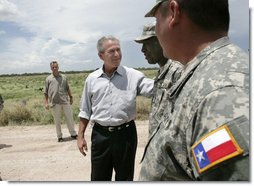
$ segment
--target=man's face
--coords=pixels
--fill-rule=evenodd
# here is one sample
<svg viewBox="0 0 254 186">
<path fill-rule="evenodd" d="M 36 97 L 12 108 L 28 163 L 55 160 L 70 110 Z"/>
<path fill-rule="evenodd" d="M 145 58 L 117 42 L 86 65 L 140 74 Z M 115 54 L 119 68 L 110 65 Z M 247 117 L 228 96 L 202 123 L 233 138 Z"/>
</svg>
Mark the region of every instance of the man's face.
<svg viewBox="0 0 254 186">
<path fill-rule="evenodd" d="M 159 43 L 157 38 L 155 37 L 153 37 L 143 41 L 143 45 L 141 51 L 144 53 L 145 57 L 149 64 L 155 64 L 160 61 L 164 58 L 163 56 L 163 52 L 161 47 Z"/>
<path fill-rule="evenodd" d="M 104 61 L 104 65 L 109 68 L 115 68 L 119 66 L 121 61 L 122 56 L 121 51 L 120 44 L 116 41 L 108 40 L 103 43 L 104 52 L 100 52 L 99 54 L 100 58 Z"/>
<path fill-rule="evenodd" d="M 160 5 L 156 11 L 155 13 L 156 23 L 155 29 L 157 37 L 161 46 L 163 50 L 164 56 L 168 58 L 169 58 L 169 55 L 167 53 L 167 48 L 168 46 L 171 42 L 168 41 L 168 35 L 170 34 L 168 28 L 168 21 L 170 18 L 170 16 L 163 16 L 161 13 L 160 9 L 162 5 Z"/>
<path fill-rule="evenodd" d="M 53 74 L 57 74 L 58 72 L 58 70 L 59 68 L 57 63 L 52 63 L 51 66 L 51 70 Z"/>
</svg>

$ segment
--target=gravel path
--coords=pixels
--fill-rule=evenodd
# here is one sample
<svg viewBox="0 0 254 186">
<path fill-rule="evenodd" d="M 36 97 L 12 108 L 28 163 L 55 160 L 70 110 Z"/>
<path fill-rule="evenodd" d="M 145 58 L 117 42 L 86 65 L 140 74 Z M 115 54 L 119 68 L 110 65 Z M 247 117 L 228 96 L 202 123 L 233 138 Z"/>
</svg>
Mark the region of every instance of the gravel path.
<svg viewBox="0 0 254 186">
<path fill-rule="evenodd" d="M 49 125 L 45 126 L 14 126 L 0 127 L 0 176 L 3 181 L 90 181 L 90 150 L 85 158 L 77 149 L 76 140 L 72 140 L 69 136 L 66 125 L 62 125 L 62 129 L 65 141 L 59 144 L 56 139 L 55 129 L 55 125 Z M 136 121 L 138 136 L 138 145 L 136 157 L 136 163 L 135 176 L 134 180 L 137 180 L 140 169 L 140 162 L 147 139 L 148 121 Z M 86 133 L 86 138 L 90 148 L 90 142 L 91 126 Z M 78 131 L 78 123 L 74 126 Z"/>
</svg>

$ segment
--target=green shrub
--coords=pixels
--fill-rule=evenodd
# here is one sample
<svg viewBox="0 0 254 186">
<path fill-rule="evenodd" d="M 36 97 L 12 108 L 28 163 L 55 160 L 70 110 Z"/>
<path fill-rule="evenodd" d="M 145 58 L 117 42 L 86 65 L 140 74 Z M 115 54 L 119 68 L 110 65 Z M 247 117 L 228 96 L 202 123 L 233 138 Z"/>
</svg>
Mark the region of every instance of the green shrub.
<svg viewBox="0 0 254 186">
<path fill-rule="evenodd" d="M 19 104 L 17 104 L 9 113 L 9 121 L 13 121 L 14 123 L 21 124 L 24 122 L 31 121 L 32 119 L 32 113 L 26 106 Z"/>
<path fill-rule="evenodd" d="M 44 106 L 45 105 L 40 104 L 42 105 L 35 104 L 31 107 L 33 108 L 32 111 L 32 121 L 36 124 L 45 125 L 54 123 L 53 122 L 53 117 L 50 111 L 45 109 Z"/>
</svg>

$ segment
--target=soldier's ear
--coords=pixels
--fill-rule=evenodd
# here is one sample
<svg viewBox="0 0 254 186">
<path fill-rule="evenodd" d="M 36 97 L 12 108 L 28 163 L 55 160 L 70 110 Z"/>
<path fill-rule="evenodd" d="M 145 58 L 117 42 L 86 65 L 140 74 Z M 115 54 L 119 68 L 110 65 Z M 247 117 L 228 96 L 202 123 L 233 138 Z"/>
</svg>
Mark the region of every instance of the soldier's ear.
<svg viewBox="0 0 254 186">
<path fill-rule="evenodd" d="M 175 27 L 173 26 L 178 23 L 180 19 L 180 15 L 181 13 L 179 5 L 176 1 L 172 1 L 169 3 L 170 15 L 171 19 L 170 20 L 169 26 Z"/>
</svg>

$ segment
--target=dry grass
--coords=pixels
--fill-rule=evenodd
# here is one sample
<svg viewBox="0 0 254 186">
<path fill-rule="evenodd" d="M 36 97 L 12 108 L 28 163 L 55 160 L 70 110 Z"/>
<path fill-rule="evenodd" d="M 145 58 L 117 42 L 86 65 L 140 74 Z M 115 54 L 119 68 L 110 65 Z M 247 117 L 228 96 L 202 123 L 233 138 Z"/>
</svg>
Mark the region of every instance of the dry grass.
<svg viewBox="0 0 254 186">
<path fill-rule="evenodd" d="M 0 93 L 4 100 L 4 107 L 0 114 L 0 126 L 15 125 L 38 125 L 53 124 L 53 118 L 50 111 L 44 109 L 44 97 L 42 89 L 47 74 L 43 75 L 32 75 L 16 76 L 0 77 Z M 74 120 L 77 124 L 79 121 L 78 115 L 79 111 L 79 104 L 82 92 L 85 79 L 89 73 L 83 72 L 85 73 L 79 73 L 65 74 L 67 75 L 74 99 L 74 102 L 72 106 Z M 141 97 L 137 97 L 137 120 L 148 120 L 150 110 L 151 100 L 147 98 Z M 148 77 L 152 79 L 155 75 L 157 70 L 153 69 L 153 70 L 150 69 L 141 71 Z"/>
</svg>

